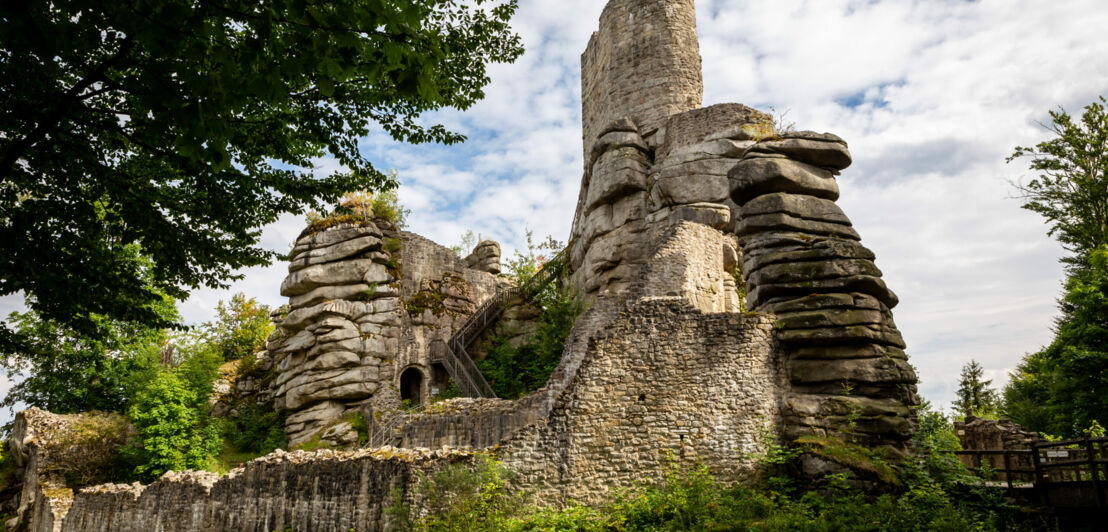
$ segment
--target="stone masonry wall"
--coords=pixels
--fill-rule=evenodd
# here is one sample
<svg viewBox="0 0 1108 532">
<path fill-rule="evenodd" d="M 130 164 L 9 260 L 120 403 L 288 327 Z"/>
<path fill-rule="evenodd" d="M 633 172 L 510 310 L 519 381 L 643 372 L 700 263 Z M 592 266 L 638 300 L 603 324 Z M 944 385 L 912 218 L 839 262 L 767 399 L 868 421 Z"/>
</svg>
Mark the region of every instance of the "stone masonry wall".
<svg viewBox="0 0 1108 532">
<path fill-rule="evenodd" d="M 738 312 L 743 309 L 732 273 L 738 266 L 737 243 L 733 237 L 703 224 L 678 220 L 661 238 L 658 247 L 645 267 L 642 282 L 642 297 L 680 297 L 704 313 Z"/>
<path fill-rule="evenodd" d="M 338 452 L 328 451 L 284 453 L 280 451 L 258 459 L 221 477 L 209 472 L 170 472 L 151 485 L 102 485 L 83 489 L 69 500 L 57 501 L 55 512 L 43 512 L 35 521 L 31 532 L 215 532 L 271 532 L 277 530 L 303 530 L 368 531 L 389 530 L 393 519 L 384 511 L 393 501 L 396 492 L 407 502 L 412 502 L 414 485 L 419 474 L 433 471 L 447 463 L 469 459 L 470 453 L 445 450 L 431 452 L 382 449 L 370 451 Z"/>
<path fill-rule="evenodd" d="M 598 31 L 594 33 L 582 58 L 582 92 L 584 148 L 587 162 L 594 142 L 608 125 L 622 118 L 630 118 L 647 138 L 662 127 L 669 116 L 701 106 L 703 90 L 700 55 L 696 29 L 694 0 L 613 0 L 603 9 Z"/>
<path fill-rule="evenodd" d="M 757 454 L 764 452 L 766 428 L 775 426 L 782 397 L 784 376 L 779 367 L 773 337 L 773 318 L 765 315 L 724 313 L 703 314 L 681 298 L 650 298 L 627 307 L 588 342 L 588 352 L 571 386 L 559 397 L 548 419 L 525 429 L 499 446 L 498 454 L 503 462 L 520 474 L 520 484 L 537 492 L 538 500 L 597 502 L 617 488 L 630 488 L 638 482 L 660 477 L 671 467 L 688 468 L 702 463 L 723 479 L 733 479 L 753 472 Z"/>
</svg>

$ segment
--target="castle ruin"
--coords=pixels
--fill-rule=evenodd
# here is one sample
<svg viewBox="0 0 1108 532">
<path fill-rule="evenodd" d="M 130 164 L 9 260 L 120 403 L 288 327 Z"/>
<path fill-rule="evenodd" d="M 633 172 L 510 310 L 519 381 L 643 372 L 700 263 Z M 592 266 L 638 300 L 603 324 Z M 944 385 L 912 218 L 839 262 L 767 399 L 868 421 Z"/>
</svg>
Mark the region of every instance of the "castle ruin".
<svg viewBox="0 0 1108 532">
<path fill-rule="evenodd" d="M 290 307 L 257 363 L 274 378 L 241 380 L 230 387 L 288 413 L 286 430 L 293 445 L 316 438 L 347 446 L 358 439 L 345 417 L 358 412 L 373 424 L 372 449 L 353 452 L 275 453 L 222 477 L 201 473 L 170 474 L 150 486 L 104 486 L 82 490 L 63 503 L 41 492 L 33 500 L 33 530 L 271 530 L 287 524 L 296 529 L 379 530 L 387 520 L 382 511 L 394 493 L 409 493 L 415 473 L 486 449 L 519 474 L 518 483 L 551 504 L 600 501 L 613 490 L 661 475 L 667 467 L 703 465 L 722 478 L 739 480 L 756 472 L 756 462 L 774 438 L 839 437 L 902 456 L 914 429 L 915 379 L 890 311 L 898 302 L 840 207 L 835 177 L 852 163 L 845 141 L 829 133 L 777 131 L 770 116 L 737 103 L 702 107 L 702 79 L 693 0 L 611 0 L 582 57 L 583 178 L 565 259 L 568 278 L 589 305 L 570 333 L 561 362 L 544 388 L 515 401 L 490 397 L 472 363 L 480 338 L 458 339 L 476 316 L 492 316 L 524 332 L 533 316 L 524 291 L 499 275 L 499 247 L 484 242 L 466 260 L 421 237 L 366 220 L 304 233 L 296 243 L 282 291 Z M 400 406 L 422 403 L 452 381 L 467 395 L 411 415 Z"/>
</svg>

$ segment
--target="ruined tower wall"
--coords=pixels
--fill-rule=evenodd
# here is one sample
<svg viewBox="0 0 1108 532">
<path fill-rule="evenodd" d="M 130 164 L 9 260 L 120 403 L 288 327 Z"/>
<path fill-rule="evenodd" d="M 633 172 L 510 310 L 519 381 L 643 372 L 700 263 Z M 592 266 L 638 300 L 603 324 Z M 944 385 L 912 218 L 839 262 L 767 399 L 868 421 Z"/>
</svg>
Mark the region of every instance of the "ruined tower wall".
<svg viewBox="0 0 1108 532">
<path fill-rule="evenodd" d="M 626 117 L 632 120 L 646 138 L 662 127 L 667 119 L 674 114 L 701 107 L 703 89 L 694 0 L 616 0 L 608 3 L 602 13 L 598 32 L 594 33 L 582 58 L 582 92 L 584 147 L 587 155 L 602 129 L 615 120 Z"/>
<path fill-rule="evenodd" d="M 681 297 L 643 299 L 625 309 L 588 342 L 588 351 L 571 386 L 559 397 L 548 419 L 524 429 L 500 445 L 497 453 L 502 462 L 518 473 L 520 484 L 536 492 L 538 500 L 598 503 L 615 490 L 662 477 L 668 469 L 706 466 L 722 479 L 733 480 L 754 472 L 758 456 L 766 452 L 765 435 L 775 426 L 785 387 L 773 337 L 773 318 L 766 315 L 726 313 L 705 314 Z"/>
</svg>

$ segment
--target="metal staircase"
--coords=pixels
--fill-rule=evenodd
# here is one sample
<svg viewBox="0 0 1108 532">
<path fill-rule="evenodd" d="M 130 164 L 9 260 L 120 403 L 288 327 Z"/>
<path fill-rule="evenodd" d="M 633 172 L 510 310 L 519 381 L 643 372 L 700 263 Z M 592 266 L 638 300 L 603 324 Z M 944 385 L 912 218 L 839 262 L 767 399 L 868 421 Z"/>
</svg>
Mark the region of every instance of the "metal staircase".
<svg viewBox="0 0 1108 532">
<path fill-rule="evenodd" d="M 563 250 L 552 259 L 544 263 L 543 267 L 525 282 L 521 286 L 499 291 L 480 306 L 447 341 L 444 349 L 434 355 L 432 361 L 443 365 L 461 392 L 463 396 L 493 398 L 495 394 L 467 351 L 468 347 L 490 327 L 498 321 L 500 316 L 514 298 L 518 297 L 524 301 L 529 301 L 561 274 L 564 268 L 567 250 Z"/>
</svg>

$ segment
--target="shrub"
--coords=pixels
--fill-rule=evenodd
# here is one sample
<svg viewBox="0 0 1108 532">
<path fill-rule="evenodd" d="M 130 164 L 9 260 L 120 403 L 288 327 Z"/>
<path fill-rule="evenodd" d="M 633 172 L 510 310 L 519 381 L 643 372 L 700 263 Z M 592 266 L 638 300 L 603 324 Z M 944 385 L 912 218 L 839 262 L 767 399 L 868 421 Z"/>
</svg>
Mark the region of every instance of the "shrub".
<svg viewBox="0 0 1108 532">
<path fill-rule="evenodd" d="M 263 349 L 267 339 L 274 329 L 270 316 L 272 309 L 265 305 L 259 304 L 255 298 L 247 298 L 244 293 L 235 294 L 226 305 L 222 300 L 217 305 L 217 321 L 206 326 L 211 329 L 214 342 L 226 361 L 246 358 Z"/>
<path fill-rule="evenodd" d="M 400 529 L 443 532 L 499 531 L 504 529 L 512 518 L 523 513 L 529 501 L 527 495 L 510 489 L 509 483 L 513 475 L 511 471 L 488 455 L 478 454 L 472 464 L 462 463 L 451 464 L 432 474 L 420 476 L 416 489 L 421 503 L 421 517 L 413 523 L 411 519 L 411 509 L 400 501 L 398 494 L 394 493 L 395 504 L 388 509 L 388 513 L 398 520 Z"/>
<path fill-rule="evenodd" d="M 124 451 L 135 465 L 134 472 L 139 478 L 150 480 L 169 470 L 200 469 L 208 462 L 208 457 L 219 451 L 220 443 L 217 424 L 196 408 L 197 396 L 174 372 L 162 372 L 137 394 L 129 411 L 129 415 L 138 432 L 139 446 L 125 447 Z"/>
<path fill-rule="evenodd" d="M 260 406 L 254 403 L 247 403 L 239 407 L 235 416 L 223 421 L 223 437 L 236 451 L 260 455 L 264 455 L 285 446 L 287 442 L 284 430 L 284 416 L 276 412 L 263 410 Z"/>
<path fill-rule="evenodd" d="M 566 340 L 576 319 L 584 310 L 584 305 L 570 289 L 558 289 L 552 284 L 546 291 L 538 296 L 534 303 L 542 307 L 534 332 L 526 342 L 516 347 L 512 346 L 506 337 L 494 337 L 485 359 L 477 362 L 479 368 L 489 381 L 498 397 L 512 399 L 521 397 L 543 386 L 561 360 Z"/>
<path fill-rule="evenodd" d="M 120 451 L 135 435 L 134 429 L 123 415 L 100 412 L 89 412 L 73 416 L 73 422 L 57 432 L 46 442 L 49 448 L 50 459 L 44 463 L 42 474 L 60 474 L 71 489 L 115 480 L 121 463 Z"/>
</svg>

